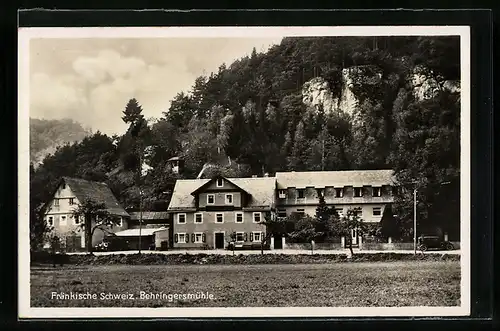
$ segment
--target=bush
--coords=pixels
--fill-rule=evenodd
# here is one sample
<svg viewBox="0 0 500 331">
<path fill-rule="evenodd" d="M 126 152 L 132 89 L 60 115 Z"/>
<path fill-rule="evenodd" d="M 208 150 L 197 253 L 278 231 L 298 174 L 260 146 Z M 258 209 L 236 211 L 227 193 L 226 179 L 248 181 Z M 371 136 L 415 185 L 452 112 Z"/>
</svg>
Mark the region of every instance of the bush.
<svg viewBox="0 0 500 331">
<path fill-rule="evenodd" d="M 89 255 L 65 255 L 68 259 L 67 263 L 82 265 L 107 265 L 120 264 L 143 265 L 167 265 L 190 264 L 298 264 L 321 263 L 335 263 L 348 261 L 347 255 L 343 254 L 299 254 L 295 255 L 285 254 L 258 254 L 246 255 L 242 254 L 232 255 L 206 254 L 132 254 L 128 255 L 122 254 L 93 256 Z M 402 261 L 437 261 L 446 260 L 459 261 L 461 256 L 446 254 L 419 254 L 415 255 L 411 254 L 387 253 L 360 253 L 354 255 L 349 261 L 354 262 L 379 262 Z"/>
</svg>

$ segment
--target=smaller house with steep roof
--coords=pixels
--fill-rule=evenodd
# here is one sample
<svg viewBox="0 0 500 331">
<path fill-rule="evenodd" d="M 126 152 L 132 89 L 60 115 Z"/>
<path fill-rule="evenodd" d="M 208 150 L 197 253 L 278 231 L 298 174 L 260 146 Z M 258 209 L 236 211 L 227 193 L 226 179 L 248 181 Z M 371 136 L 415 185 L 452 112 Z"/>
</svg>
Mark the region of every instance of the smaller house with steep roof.
<svg viewBox="0 0 500 331">
<path fill-rule="evenodd" d="M 102 241 L 107 232 L 114 233 L 127 229 L 130 216 L 121 206 L 107 184 L 100 182 L 90 181 L 77 178 L 66 177 L 62 177 L 53 195 L 52 200 L 48 202 L 45 218 L 46 223 L 61 240 L 67 251 L 81 250 L 86 248 L 84 230 L 82 226 L 83 219 L 78 219 L 73 216 L 73 211 L 78 207 L 79 203 L 89 198 L 99 203 L 103 203 L 110 214 L 119 217 L 119 224 L 105 230 L 97 229 L 94 233 L 92 242 L 93 246 Z"/>
</svg>

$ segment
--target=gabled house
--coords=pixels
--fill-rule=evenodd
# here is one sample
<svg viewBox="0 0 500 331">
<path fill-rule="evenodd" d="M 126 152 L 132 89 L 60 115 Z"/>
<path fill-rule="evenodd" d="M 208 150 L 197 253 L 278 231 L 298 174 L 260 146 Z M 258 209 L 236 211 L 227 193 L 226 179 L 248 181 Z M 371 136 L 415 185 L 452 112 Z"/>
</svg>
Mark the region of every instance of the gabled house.
<svg viewBox="0 0 500 331">
<path fill-rule="evenodd" d="M 94 232 L 92 244 L 94 245 L 102 241 L 107 231 L 114 233 L 128 228 L 128 223 L 130 216 L 122 207 L 119 203 L 109 187 L 104 183 L 84 180 L 78 178 L 62 177 L 53 195 L 52 200 L 48 202 L 45 220 L 54 233 L 61 239 L 62 243 L 68 251 L 85 249 L 86 247 L 84 230 L 82 228 L 83 218 L 78 219 L 73 216 L 73 211 L 78 207 L 79 203 L 84 201 L 86 198 L 90 198 L 99 203 L 104 203 L 108 212 L 113 215 L 119 217 L 120 223 L 103 231 L 99 229 Z"/>
<path fill-rule="evenodd" d="M 206 247 L 218 249 L 225 248 L 230 240 L 230 235 L 234 232 L 236 236 L 236 241 L 242 243 L 260 243 L 266 229 L 260 222 L 264 219 L 266 212 L 270 212 L 274 204 L 275 178 L 227 178 L 218 176 L 211 179 L 177 180 L 168 210 L 173 216 L 174 248 L 199 248 Z"/>
</svg>

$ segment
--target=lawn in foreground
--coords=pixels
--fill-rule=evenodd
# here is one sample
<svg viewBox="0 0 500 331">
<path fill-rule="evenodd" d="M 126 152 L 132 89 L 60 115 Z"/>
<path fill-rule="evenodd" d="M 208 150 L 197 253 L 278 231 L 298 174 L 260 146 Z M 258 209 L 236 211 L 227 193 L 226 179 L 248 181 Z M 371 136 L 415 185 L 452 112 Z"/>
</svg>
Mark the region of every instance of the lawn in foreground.
<svg viewBox="0 0 500 331">
<path fill-rule="evenodd" d="M 460 261 L 413 261 L 409 262 L 384 262 L 283 265 L 160 265 L 67 266 L 54 269 L 50 267 L 31 267 L 31 307 L 225 307 L 252 306 L 256 307 L 315 306 L 460 306 Z M 98 299 L 53 299 L 52 292 L 69 294 L 88 293 L 96 295 Z M 200 294 L 212 294 L 213 299 L 183 299 L 182 294 Z M 140 299 L 140 291 L 150 294 L 166 294 L 161 298 Z M 181 294 L 180 301 L 166 295 L 173 293 Z M 124 294 L 125 298 L 109 299 L 110 295 Z"/>
</svg>

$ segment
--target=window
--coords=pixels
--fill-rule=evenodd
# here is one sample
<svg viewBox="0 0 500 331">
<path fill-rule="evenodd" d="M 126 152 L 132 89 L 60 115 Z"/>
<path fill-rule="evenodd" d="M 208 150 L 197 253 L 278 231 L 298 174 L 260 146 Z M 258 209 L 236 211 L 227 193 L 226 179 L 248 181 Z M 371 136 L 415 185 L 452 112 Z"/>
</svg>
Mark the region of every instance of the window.
<svg viewBox="0 0 500 331">
<path fill-rule="evenodd" d="M 397 195 L 398 193 L 398 187 L 394 186 L 392 188 L 392 195 Z"/>
<path fill-rule="evenodd" d="M 381 187 L 373 187 L 373 196 L 376 197 L 380 197 L 381 195 Z"/>
<path fill-rule="evenodd" d="M 67 223 L 67 217 L 66 215 L 62 215 L 60 219 L 60 225 L 66 225 Z"/>
<path fill-rule="evenodd" d="M 362 215 L 362 209 L 360 208 L 358 208 L 354 210 L 354 215 L 358 216 L 359 217 L 363 216 Z"/>
<path fill-rule="evenodd" d="M 286 190 L 279 190 L 278 193 L 280 199 L 285 199 L 286 197 Z"/>
<path fill-rule="evenodd" d="M 59 199 L 54 199 L 54 205 L 55 207 L 59 207 Z"/>
<path fill-rule="evenodd" d="M 62 185 L 62 189 L 65 189 L 66 188 L 66 184 L 64 182 Z"/>
<path fill-rule="evenodd" d="M 74 198 L 69 198 L 69 205 L 74 205 Z"/>
<path fill-rule="evenodd" d="M 216 182 L 216 187 L 223 187 L 224 183 L 224 180 L 222 178 L 218 178 Z"/>
<path fill-rule="evenodd" d="M 318 197 L 324 197 L 324 189 L 319 189 L 317 190 L 318 194 Z"/>
<path fill-rule="evenodd" d="M 305 190 L 303 189 L 299 189 L 297 190 L 298 194 L 298 197 L 299 199 L 303 199 L 304 198 Z"/>
<path fill-rule="evenodd" d="M 243 242 L 244 240 L 244 232 L 236 232 L 236 242 Z"/>
<path fill-rule="evenodd" d="M 124 218 L 120 217 L 117 223 L 117 226 L 122 227 L 123 225 L 123 219 Z"/>
<path fill-rule="evenodd" d="M 233 195 L 231 194 L 226 194 L 225 199 L 225 203 L 228 204 L 233 204 Z"/>
<path fill-rule="evenodd" d="M 261 242 L 262 238 L 262 233 L 260 232 L 253 232 L 253 240 L 251 241 L 256 242 Z"/>
<path fill-rule="evenodd" d="M 261 221 L 261 213 L 259 212 L 254 212 L 253 215 L 253 222 L 256 223 L 260 223 Z"/>
<path fill-rule="evenodd" d="M 354 190 L 354 197 L 361 197 L 362 195 L 362 188 L 360 187 L 355 187 Z"/>
<path fill-rule="evenodd" d="M 180 214 L 178 214 L 177 217 L 177 223 L 180 224 L 185 224 L 186 222 L 186 214 L 184 213 Z"/>
<path fill-rule="evenodd" d="M 53 218 L 54 217 L 50 216 L 47 221 L 49 226 L 53 226 Z"/>
<path fill-rule="evenodd" d="M 75 225 L 79 225 L 80 223 L 80 217 L 74 216 L 72 217 Z"/>
<path fill-rule="evenodd" d="M 278 217 L 287 217 L 286 209 L 278 209 L 277 214 Z"/>
<path fill-rule="evenodd" d="M 335 210 L 339 217 L 343 217 L 343 208 L 335 208 Z"/>
<path fill-rule="evenodd" d="M 296 213 L 300 215 L 302 217 L 306 216 L 305 215 L 305 210 L 301 208 L 302 209 L 297 209 L 297 212 Z"/>
<path fill-rule="evenodd" d="M 196 213 L 195 216 L 194 223 L 201 224 L 199 223 L 203 223 L 203 214 L 201 213 Z"/>
<path fill-rule="evenodd" d="M 194 233 L 194 241 L 192 242 L 197 243 L 202 243 L 203 241 L 203 233 L 199 232 L 195 232 L 197 233 Z"/>
<path fill-rule="evenodd" d="M 338 198 L 342 198 L 343 196 L 343 188 L 335 188 L 335 197 Z"/>
<path fill-rule="evenodd" d="M 216 213 L 216 217 L 215 222 L 218 223 L 223 223 L 224 221 L 224 214 L 222 213 Z"/>
<path fill-rule="evenodd" d="M 235 214 L 235 223 L 242 223 L 244 222 L 243 213 L 239 212 L 238 212 L 236 213 Z"/>
<path fill-rule="evenodd" d="M 373 216 L 381 216 L 382 213 L 381 208 L 382 207 L 374 207 L 373 210 Z"/>
<path fill-rule="evenodd" d="M 214 204 L 215 202 L 215 198 L 214 194 L 208 194 L 207 197 L 207 204 Z"/>
<path fill-rule="evenodd" d="M 188 242 L 186 240 L 186 233 L 177 233 L 177 242 L 180 243 L 184 243 Z"/>
</svg>

